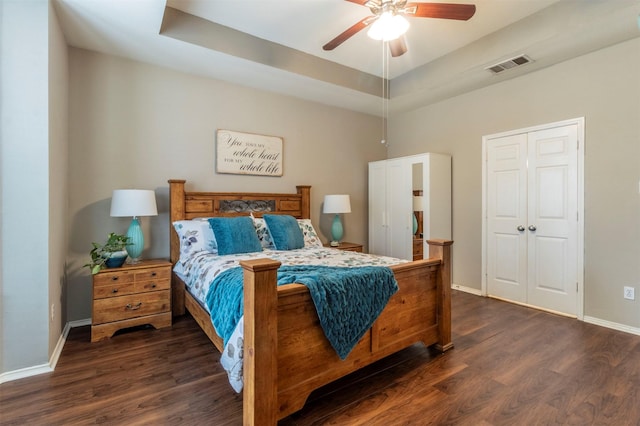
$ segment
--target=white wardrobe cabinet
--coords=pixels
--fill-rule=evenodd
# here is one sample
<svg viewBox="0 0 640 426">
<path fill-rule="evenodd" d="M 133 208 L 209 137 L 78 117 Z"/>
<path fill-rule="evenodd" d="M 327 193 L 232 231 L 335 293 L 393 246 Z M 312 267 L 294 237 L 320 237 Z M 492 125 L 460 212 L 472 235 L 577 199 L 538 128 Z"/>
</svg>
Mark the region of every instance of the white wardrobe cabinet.
<svg viewBox="0 0 640 426">
<path fill-rule="evenodd" d="M 415 253 L 429 253 L 425 242 L 429 239 L 451 239 L 451 155 L 427 153 L 378 161 L 369 163 L 369 253 L 385 255 L 410 260 L 415 258 Z M 418 231 L 414 234 L 414 217 L 422 217 L 422 223 L 418 223 Z M 415 214 L 421 204 L 422 214 Z M 414 194 L 422 194 L 421 198 L 414 198 Z"/>
</svg>

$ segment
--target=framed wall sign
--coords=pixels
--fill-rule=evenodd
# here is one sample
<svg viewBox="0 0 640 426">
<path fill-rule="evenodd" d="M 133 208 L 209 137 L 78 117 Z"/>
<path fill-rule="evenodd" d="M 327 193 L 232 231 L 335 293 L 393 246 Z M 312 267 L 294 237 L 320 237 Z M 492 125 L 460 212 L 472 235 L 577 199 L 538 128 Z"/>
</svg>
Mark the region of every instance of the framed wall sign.
<svg viewBox="0 0 640 426">
<path fill-rule="evenodd" d="M 237 132 L 228 130 L 218 130 L 216 137 L 216 172 L 221 173 L 272 176 L 283 176 L 283 139 L 279 137 Z"/>
</svg>

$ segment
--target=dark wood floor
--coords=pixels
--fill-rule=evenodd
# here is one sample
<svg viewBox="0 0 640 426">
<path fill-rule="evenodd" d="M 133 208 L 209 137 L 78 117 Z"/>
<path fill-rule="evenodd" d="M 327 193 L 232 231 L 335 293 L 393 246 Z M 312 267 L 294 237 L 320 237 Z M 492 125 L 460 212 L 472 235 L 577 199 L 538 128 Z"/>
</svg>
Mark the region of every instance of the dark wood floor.
<svg viewBox="0 0 640 426">
<path fill-rule="evenodd" d="M 420 346 L 413 346 L 366 369 L 315 392 L 301 411 L 281 421 L 280 425 L 419 425 L 434 424 L 487 425 L 588 424 L 630 425 L 640 423 L 640 337 L 506 303 L 453 291 L 453 327 L 455 348 L 442 355 Z M 213 346 L 189 316 L 177 320 L 171 329 L 160 330 L 146 329 L 120 334 L 109 340 L 91 344 L 89 327 L 76 328 L 71 331 L 55 372 L 0 385 L 0 424 L 59 425 L 84 424 L 138 424 L 241 425 L 242 398 L 230 389 Z"/>
</svg>

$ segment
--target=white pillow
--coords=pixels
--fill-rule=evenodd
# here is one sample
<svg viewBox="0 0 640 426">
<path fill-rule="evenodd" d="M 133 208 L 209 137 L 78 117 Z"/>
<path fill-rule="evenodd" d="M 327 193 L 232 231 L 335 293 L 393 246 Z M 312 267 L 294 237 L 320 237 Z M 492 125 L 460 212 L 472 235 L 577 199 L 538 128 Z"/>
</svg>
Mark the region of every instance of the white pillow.
<svg viewBox="0 0 640 426">
<path fill-rule="evenodd" d="M 323 247 L 322 241 L 319 238 L 312 224 L 310 219 L 298 219 L 298 224 L 303 233 L 304 240 L 305 244 L 305 247 Z"/>
<path fill-rule="evenodd" d="M 180 243 L 180 262 L 185 263 L 192 254 L 201 251 L 207 251 L 214 254 L 217 254 L 217 244 L 212 230 L 207 219 L 200 219 L 176 221 L 172 223 L 178 235 Z"/>
<path fill-rule="evenodd" d="M 263 218 L 257 218 L 252 215 L 251 216 L 253 219 L 255 229 L 259 240 L 264 250 L 265 249 L 275 249 L 274 243 L 265 221 Z"/>
</svg>

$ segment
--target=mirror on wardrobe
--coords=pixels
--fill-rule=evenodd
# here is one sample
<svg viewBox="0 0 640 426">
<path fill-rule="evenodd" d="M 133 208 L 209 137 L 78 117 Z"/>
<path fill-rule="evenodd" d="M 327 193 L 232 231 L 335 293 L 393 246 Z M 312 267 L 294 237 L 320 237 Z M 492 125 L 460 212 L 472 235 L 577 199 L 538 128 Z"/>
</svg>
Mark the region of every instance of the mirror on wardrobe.
<svg viewBox="0 0 640 426">
<path fill-rule="evenodd" d="M 412 201 L 413 209 L 412 213 L 413 231 L 412 247 L 413 256 L 413 260 L 423 259 L 424 253 L 423 232 L 424 220 L 423 177 L 423 163 L 412 163 Z"/>
</svg>

